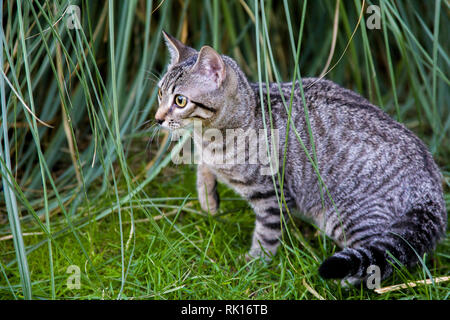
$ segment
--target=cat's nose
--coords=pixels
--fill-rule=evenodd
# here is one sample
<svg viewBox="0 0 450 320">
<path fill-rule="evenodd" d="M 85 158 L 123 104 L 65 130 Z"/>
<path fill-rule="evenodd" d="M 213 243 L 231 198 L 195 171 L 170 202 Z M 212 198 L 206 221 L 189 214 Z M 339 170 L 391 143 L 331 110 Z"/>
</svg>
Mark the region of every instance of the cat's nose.
<svg viewBox="0 0 450 320">
<path fill-rule="evenodd" d="M 164 122 L 164 119 L 161 119 L 155 118 L 156 122 L 160 125 Z"/>
</svg>

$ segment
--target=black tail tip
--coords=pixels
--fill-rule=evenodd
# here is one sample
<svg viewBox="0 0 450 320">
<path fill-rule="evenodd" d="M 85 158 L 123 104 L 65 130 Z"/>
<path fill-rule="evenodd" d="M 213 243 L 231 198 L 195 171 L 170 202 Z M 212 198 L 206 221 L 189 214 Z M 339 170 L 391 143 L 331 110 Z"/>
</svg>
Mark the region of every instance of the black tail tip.
<svg viewBox="0 0 450 320">
<path fill-rule="evenodd" d="M 350 274 L 351 270 L 351 262 L 347 259 L 341 257 L 331 256 L 324 261 L 319 268 L 319 274 L 322 278 L 327 279 L 340 279 L 344 278 Z"/>
</svg>

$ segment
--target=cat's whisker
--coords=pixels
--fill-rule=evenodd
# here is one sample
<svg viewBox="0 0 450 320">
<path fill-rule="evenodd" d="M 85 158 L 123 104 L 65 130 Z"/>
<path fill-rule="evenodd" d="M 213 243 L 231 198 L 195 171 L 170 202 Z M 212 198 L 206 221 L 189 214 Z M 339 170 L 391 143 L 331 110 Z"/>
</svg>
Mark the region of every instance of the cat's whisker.
<svg viewBox="0 0 450 320">
<path fill-rule="evenodd" d="M 138 125 L 136 129 L 139 129 L 145 126 L 153 120 L 147 120 Z"/>
<path fill-rule="evenodd" d="M 154 119 L 150 119 L 148 120 L 147 120 L 140 124 L 136 129 L 139 129 L 145 126 L 146 126 L 146 130 L 152 129 L 154 126 L 158 125 L 155 121 Z M 148 126 L 147 126 L 150 122 L 151 124 Z"/>
<path fill-rule="evenodd" d="M 150 146 L 151 145 L 153 144 L 154 139 L 157 134 L 159 134 L 160 128 L 159 124 L 158 127 L 154 128 L 156 127 L 154 126 L 158 124 L 154 124 L 152 129 L 151 131 L 151 135 L 148 140 L 146 147 L 146 152 Z M 150 133 L 150 130 L 149 131 Z"/>
<path fill-rule="evenodd" d="M 154 128 L 154 129 L 153 131 L 150 139 L 153 144 L 153 141 L 156 135 L 159 134 L 159 128 Z"/>
<path fill-rule="evenodd" d="M 156 80 L 155 82 L 159 82 L 161 80 L 160 77 L 160 76 L 153 72 L 148 70 L 146 70 L 145 73 L 147 73 L 149 76 L 149 80 L 152 76 L 153 79 L 157 79 Z"/>
<path fill-rule="evenodd" d="M 151 81 L 156 84 L 158 84 L 159 80 L 158 79 L 154 79 L 150 77 L 146 77 L 143 79 Z"/>
</svg>

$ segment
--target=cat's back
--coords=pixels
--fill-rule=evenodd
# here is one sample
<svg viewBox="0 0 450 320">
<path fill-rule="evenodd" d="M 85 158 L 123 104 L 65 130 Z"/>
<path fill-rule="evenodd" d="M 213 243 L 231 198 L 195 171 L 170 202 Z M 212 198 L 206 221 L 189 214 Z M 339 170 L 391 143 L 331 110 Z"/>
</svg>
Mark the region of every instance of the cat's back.
<svg viewBox="0 0 450 320">
<path fill-rule="evenodd" d="M 269 115 L 274 121 L 274 125 L 284 133 L 289 116 L 290 100 L 292 96 L 291 117 L 297 129 L 297 134 L 301 137 L 309 151 L 313 151 L 310 141 L 309 128 L 311 130 L 316 147 L 316 152 L 327 159 L 336 153 L 360 149 L 368 154 L 383 153 L 387 156 L 398 157 L 427 166 L 427 171 L 431 170 L 435 178 L 440 181 L 441 177 L 438 169 L 428 149 L 422 141 L 410 130 L 356 92 L 344 88 L 329 80 L 314 78 L 302 78 L 303 96 L 298 81 L 293 88 L 292 82 L 262 84 L 256 83 L 250 83 L 256 97 L 257 109 L 260 109 L 261 98 L 266 111 L 266 120 L 269 126 Z M 292 130 L 293 140 L 298 140 L 294 130 Z"/>
<path fill-rule="evenodd" d="M 292 95 L 292 83 L 272 83 L 267 86 L 263 85 L 263 94 L 256 99 L 261 104 L 261 96 L 267 109 L 270 101 L 271 114 L 275 125 L 281 132 L 280 136 L 284 138 L 289 116 L 288 111 L 290 98 L 293 97 L 291 117 L 296 129 L 290 128 L 286 169 L 289 176 L 289 184 L 294 191 L 303 188 L 316 189 L 318 179 L 315 171 L 305 153 L 305 147 L 311 156 L 317 159 L 317 166 L 325 183 L 337 197 L 347 197 L 349 192 L 368 193 L 391 188 L 392 195 L 396 197 L 405 192 L 419 194 L 423 190 L 433 190 L 440 194 L 441 176 L 439 170 L 426 146 L 414 133 L 393 119 L 386 113 L 355 92 L 341 87 L 332 81 L 313 78 L 302 78 L 303 98 L 300 86 L 297 82 Z M 260 94 L 258 84 L 252 84 L 256 96 Z M 313 203 L 307 204 L 311 197 L 304 198 L 306 207 L 312 207 Z M 300 137 L 304 145 L 298 142 Z"/>
<path fill-rule="evenodd" d="M 346 89 L 331 81 L 308 78 L 303 81 L 304 94 L 309 116 L 310 124 L 314 137 L 317 138 L 318 147 L 322 147 L 321 153 L 329 157 L 336 156 L 336 152 L 343 152 L 349 151 L 355 157 L 351 160 L 365 159 L 373 162 L 373 166 L 390 166 L 399 165 L 405 170 L 415 170 L 416 175 L 422 173 L 426 176 L 430 176 L 436 183 L 440 183 L 441 177 L 438 168 L 424 143 L 410 130 L 404 125 L 398 122 L 378 107 L 372 104 L 366 99 L 351 90 Z M 299 98 L 298 106 L 303 106 L 299 88 L 296 93 Z M 298 118 L 304 118 L 305 110 L 297 110 L 304 113 Z M 333 141 L 335 148 L 329 149 Z"/>
</svg>

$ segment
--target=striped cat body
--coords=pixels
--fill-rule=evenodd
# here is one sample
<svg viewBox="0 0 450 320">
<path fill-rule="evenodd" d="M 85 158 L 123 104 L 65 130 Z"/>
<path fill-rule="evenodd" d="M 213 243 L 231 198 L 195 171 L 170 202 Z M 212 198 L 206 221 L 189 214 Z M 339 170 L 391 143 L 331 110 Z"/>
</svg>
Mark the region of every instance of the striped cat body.
<svg viewBox="0 0 450 320">
<path fill-rule="evenodd" d="M 198 52 L 165 33 L 166 42 L 172 57 L 168 70 L 159 83 L 160 92 L 159 107 L 155 117 L 161 125 L 172 130 L 188 126 L 195 121 L 200 121 L 203 129 L 214 129 L 225 137 L 229 129 L 238 130 L 246 136 L 249 132 L 266 132 L 265 139 L 251 139 L 250 144 L 278 149 L 278 170 L 284 162 L 283 203 L 291 210 L 297 210 L 311 220 L 343 249 L 324 261 L 318 271 L 325 278 L 341 278 L 358 281 L 364 278 L 369 265 L 378 265 L 384 279 L 392 273 L 392 256 L 406 266 L 414 265 L 423 254 L 432 250 L 446 230 L 447 216 L 443 195 L 441 174 L 426 146 L 405 126 L 396 122 L 381 110 L 357 94 L 330 81 L 308 78 L 302 79 L 307 115 L 301 95 L 299 82 L 294 85 L 290 130 L 285 140 L 290 115 L 283 102 L 289 105 L 293 83 L 268 84 L 249 83 L 235 61 L 205 46 Z M 250 151 L 243 156 L 244 163 L 216 163 L 214 150 L 222 148 L 225 160 L 239 156 L 241 143 L 215 139 L 210 141 L 200 134 L 194 144 L 204 149 L 202 163 L 198 164 L 197 181 L 198 196 L 202 208 L 213 213 L 218 209 L 217 180 L 224 182 L 248 201 L 256 214 L 252 244 L 247 256 L 269 258 L 276 253 L 282 232 L 281 217 L 287 211 L 280 209 L 280 188 L 278 175 L 261 174 L 262 163 L 249 163 Z M 277 146 L 270 128 L 276 129 L 279 139 Z"/>
</svg>

